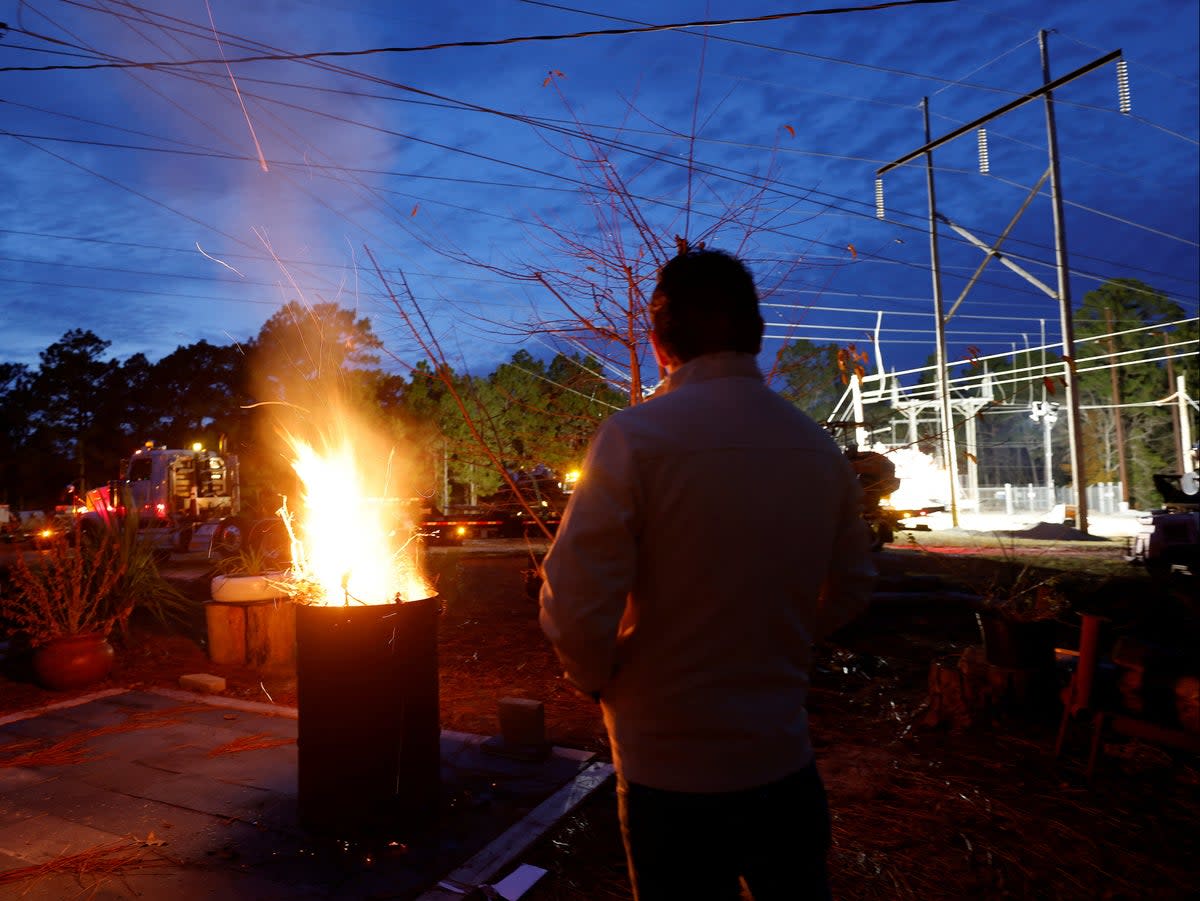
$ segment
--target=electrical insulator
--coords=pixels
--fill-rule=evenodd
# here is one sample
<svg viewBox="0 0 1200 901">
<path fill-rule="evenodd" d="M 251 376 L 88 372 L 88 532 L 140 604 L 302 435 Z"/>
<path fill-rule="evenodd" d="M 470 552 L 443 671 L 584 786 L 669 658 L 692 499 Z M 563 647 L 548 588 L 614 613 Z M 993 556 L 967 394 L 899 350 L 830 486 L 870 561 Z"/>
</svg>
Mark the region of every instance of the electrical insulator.
<svg viewBox="0 0 1200 901">
<path fill-rule="evenodd" d="M 977 129 L 977 142 L 978 150 L 979 170 L 981 174 L 988 174 L 990 171 L 990 166 L 987 135 L 986 127 Z"/>
<path fill-rule="evenodd" d="M 875 179 L 875 194 L 876 218 L 881 219 L 885 218 L 884 204 L 883 183 L 881 178 Z"/>
<path fill-rule="evenodd" d="M 1117 81 L 1119 105 L 1120 112 L 1128 115 L 1131 111 L 1131 104 L 1127 62 L 1123 59 L 1119 59 L 1116 64 Z"/>
</svg>

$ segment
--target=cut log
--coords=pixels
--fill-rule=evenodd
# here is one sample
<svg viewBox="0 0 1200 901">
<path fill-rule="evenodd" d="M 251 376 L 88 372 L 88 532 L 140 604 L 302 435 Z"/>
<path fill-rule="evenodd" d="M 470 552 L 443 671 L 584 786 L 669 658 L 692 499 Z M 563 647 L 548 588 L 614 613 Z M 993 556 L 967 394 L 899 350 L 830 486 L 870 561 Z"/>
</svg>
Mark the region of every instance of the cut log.
<svg viewBox="0 0 1200 901">
<path fill-rule="evenodd" d="M 1194 676 L 1184 676 L 1177 680 L 1175 687 L 1176 711 L 1181 726 L 1185 731 L 1196 734 L 1200 734 L 1200 677 Z"/>
<path fill-rule="evenodd" d="M 286 600 L 221 602 L 213 600 L 205 604 L 210 658 L 215 664 L 246 665 L 254 667 L 286 666 L 295 663 L 296 633 L 294 604 Z"/>
<path fill-rule="evenodd" d="M 245 605 L 246 627 L 245 635 L 246 649 L 245 653 L 246 661 L 250 666 L 263 667 L 293 664 L 295 660 L 296 639 L 295 606 L 291 601 L 279 600 Z"/>
<path fill-rule="evenodd" d="M 231 665 L 244 665 L 246 661 L 246 624 L 245 605 L 210 601 L 205 605 L 209 656 L 213 663 Z"/>
<path fill-rule="evenodd" d="M 976 699 L 977 691 L 969 670 L 961 666 L 961 657 L 954 655 L 935 659 L 930 665 L 928 707 L 923 721 L 926 726 L 934 727 L 945 726 L 956 732 L 973 726 L 980 712 Z"/>
<path fill-rule="evenodd" d="M 961 655 L 939 658 L 931 663 L 929 678 L 929 698 L 923 724 L 932 727 L 947 727 L 954 731 L 966 729 L 981 723 L 993 724 L 1007 715 L 1042 715 L 1057 703 L 1052 675 L 1039 670 L 1013 669 L 987 663 L 983 647 L 973 646 L 965 649 Z"/>
</svg>

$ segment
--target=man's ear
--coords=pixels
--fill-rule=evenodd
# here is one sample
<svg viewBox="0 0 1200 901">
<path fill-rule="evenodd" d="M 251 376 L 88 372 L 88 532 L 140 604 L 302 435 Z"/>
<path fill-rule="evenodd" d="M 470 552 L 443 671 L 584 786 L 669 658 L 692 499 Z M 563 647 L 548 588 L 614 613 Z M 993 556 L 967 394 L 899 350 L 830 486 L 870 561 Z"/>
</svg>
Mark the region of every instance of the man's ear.
<svg viewBox="0 0 1200 901">
<path fill-rule="evenodd" d="M 668 351 L 662 346 L 656 332 L 651 328 L 649 335 L 656 362 L 661 370 L 669 374 L 679 365 L 677 359 Z"/>
</svg>

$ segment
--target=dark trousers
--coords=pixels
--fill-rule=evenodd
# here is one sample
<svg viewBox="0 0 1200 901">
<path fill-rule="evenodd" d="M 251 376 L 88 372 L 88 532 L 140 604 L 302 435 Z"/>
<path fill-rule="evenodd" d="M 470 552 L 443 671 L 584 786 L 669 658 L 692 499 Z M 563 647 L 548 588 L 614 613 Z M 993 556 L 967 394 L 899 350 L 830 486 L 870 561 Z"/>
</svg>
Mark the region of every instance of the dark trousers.
<svg viewBox="0 0 1200 901">
<path fill-rule="evenodd" d="M 831 898 L 826 863 L 831 840 L 829 811 L 823 784 L 814 763 L 781 780 L 751 789 L 725 793 L 685 793 L 659 790 L 618 779 L 618 802 L 622 832 L 635 898 L 640 901 L 734 901 L 741 897 L 739 880 L 743 878 L 755 901 L 827 901 Z"/>
</svg>

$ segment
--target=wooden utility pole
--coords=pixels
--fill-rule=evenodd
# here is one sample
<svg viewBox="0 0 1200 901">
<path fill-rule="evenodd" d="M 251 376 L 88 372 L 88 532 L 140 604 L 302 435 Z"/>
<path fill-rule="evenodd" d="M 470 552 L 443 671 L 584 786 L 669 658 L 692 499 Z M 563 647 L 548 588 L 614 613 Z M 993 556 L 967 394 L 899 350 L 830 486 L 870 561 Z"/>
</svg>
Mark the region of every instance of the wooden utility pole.
<svg viewBox="0 0 1200 901">
<path fill-rule="evenodd" d="M 935 321 L 937 384 L 941 415 L 941 444 L 944 462 L 949 480 L 948 493 L 952 527 L 959 527 L 957 499 L 957 457 L 952 406 L 950 401 L 948 364 L 946 356 L 944 304 L 941 287 L 933 161 L 931 149 L 925 155 L 929 219 L 930 252 Z M 926 145 L 930 144 L 931 138 L 928 97 L 921 100 Z"/>
<path fill-rule="evenodd" d="M 1187 393 L 1185 375 L 1179 374 L 1176 381 L 1176 404 L 1180 413 L 1181 425 L 1181 441 L 1184 451 L 1184 463 L 1181 471 L 1186 474 L 1196 472 L 1196 465 L 1192 452 L 1192 437 L 1189 406 L 1190 399 Z"/>
<path fill-rule="evenodd" d="M 1171 409 L 1174 445 L 1177 457 L 1177 465 L 1180 472 L 1187 471 L 1185 467 L 1188 456 L 1188 449 L 1184 445 L 1181 434 L 1181 417 L 1179 405 L 1173 405 Z M 1168 393 L 1176 386 L 1176 379 L 1173 362 L 1173 355 L 1169 348 L 1169 335 L 1164 330 L 1163 335 L 1164 344 L 1167 348 L 1167 355 L 1166 360 L 1168 380 Z"/>
<path fill-rule="evenodd" d="M 1118 456 L 1118 472 L 1121 485 L 1121 499 L 1127 509 L 1130 499 L 1130 494 L 1125 451 L 1125 438 L 1121 408 L 1118 367 L 1110 364 L 1111 387 L 1114 406 L 1114 416 L 1116 428 L 1116 437 Z M 1116 349 L 1113 335 L 1114 327 L 1111 309 L 1105 309 L 1106 324 L 1109 333 L 1107 341 L 1111 362 L 1115 364 Z"/>
<path fill-rule="evenodd" d="M 1088 529 L 1087 489 L 1078 380 L 1076 369 L 1072 304 L 1070 290 L 1068 257 L 1063 208 L 1060 186 L 1059 159 L 1050 73 L 1046 30 L 1039 33 L 1044 89 L 1043 98 L 1044 102 L 1050 172 L 1050 188 L 1055 236 L 1055 251 L 1062 339 L 1065 356 L 1063 374 L 1066 384 L 1068 415 L 1068 429 L 1072 477 L 1076 499 L 1075 526 L 1085 534 Z"/>
</svg>

